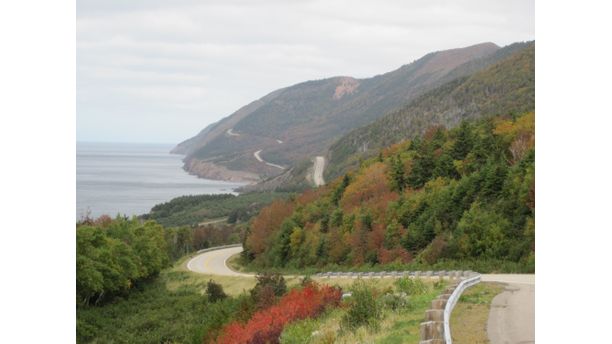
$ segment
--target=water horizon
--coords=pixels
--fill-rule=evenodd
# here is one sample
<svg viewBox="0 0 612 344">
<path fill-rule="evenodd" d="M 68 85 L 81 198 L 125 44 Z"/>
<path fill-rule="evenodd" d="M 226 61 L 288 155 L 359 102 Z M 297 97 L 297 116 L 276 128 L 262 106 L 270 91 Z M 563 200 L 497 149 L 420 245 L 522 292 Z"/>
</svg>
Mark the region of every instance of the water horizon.
<svg viewBox="0 0 612 344">
<path fill-rule="evenodd" d="M 226 182 L 199 178 L 186 172 L 182 167 L 183 155 L 169 154 L 175 144 L 76 141 L 76 220 L 88 215 L 94 217 L 104 214 L 112 216 L 120 215 L 133 216 L 148 213 L 153 206 L 179 196 L 209 194 L 236 193 L 232 191 L 245 183 Z"/>
</svg>

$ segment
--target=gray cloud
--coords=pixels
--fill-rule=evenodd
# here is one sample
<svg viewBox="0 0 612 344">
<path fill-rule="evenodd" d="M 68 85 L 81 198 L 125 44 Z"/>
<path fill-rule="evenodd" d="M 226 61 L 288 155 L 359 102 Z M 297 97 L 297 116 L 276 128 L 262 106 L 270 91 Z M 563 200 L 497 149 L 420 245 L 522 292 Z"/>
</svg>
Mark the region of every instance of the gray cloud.
<svg viewBox="0 0 612 344">
<path fill-rule="evenodd" d="M 77 139 L 82 140 L 160 142 L 177 142 L 194 134 L 206 125 L 231 113 L 241 106 L 276 89 L 302 81 L 340 75 L 367 77 L 397 68 L 429 52 L 491 41 L 501 46 L 516 41 L 534 39 L 534 1 L 383 1 L 345 0 L 340 1 L 238 0 L 221 1 L 159 0 L 124 1 L 120 0 L 78 0 L 77 8 Z"/>
</svg>

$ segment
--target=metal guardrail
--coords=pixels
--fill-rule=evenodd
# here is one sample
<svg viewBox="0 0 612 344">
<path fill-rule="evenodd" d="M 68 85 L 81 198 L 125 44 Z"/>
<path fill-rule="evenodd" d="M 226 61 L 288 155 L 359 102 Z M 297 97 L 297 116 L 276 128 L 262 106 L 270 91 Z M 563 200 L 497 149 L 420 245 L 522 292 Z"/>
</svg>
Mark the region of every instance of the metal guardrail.
<svg viewBox="0 0 612 344">
<path fill-rule="evenodd" d="M 424 278 L 447 278 L 460 280 L 459 284 L 456 286 L 446 301 L 443 310 L 443 329 L 439 327 L 438 334 L 443 330 L 444 343 L 448 344 L 452 344 L 452 339 L 450 329 L 450 317 L 453 310 L 464 290 L 480 282 L 481 278 L 480 274 L 469 271 L 443 271 L 392 271 L 388 272 L 384 271 L 378 272 L 332 272 L 318 273 L 313 276 L 323 278 L 339 278 L 343 277 L 354 278 L 379 278 L 390 277 L 399 278 L 403 277 Z M 213 247 L 197 251 L 198 254 L 202 253 L 226 248 L 241 247 L 241 244 L 226 245 Z"/>
<path fill-rule="evenodd" d="M 480 274 L 475 274 L 475 275 L 462 280 L 452 293 L 447 302 L 444 308 L 444 314 L 443 318 L 444 326 L 444 339 L 446 344 L 452 344 L 452 339 L 450 329 L 450 318 L 452 311 L 454 308 L 464 290 L 480 282 L 481 278 Z"/>
<path fill-rule="evenodd" d="M 241 244 L 231 244 L 229 245 L 217 246 L 204 249 L 200 250 L 197 251 L 197 255 L 198 254 L 211 251 L 222 249 L 236 247 L 240 247 L 243 245 Z"/>
</svg>

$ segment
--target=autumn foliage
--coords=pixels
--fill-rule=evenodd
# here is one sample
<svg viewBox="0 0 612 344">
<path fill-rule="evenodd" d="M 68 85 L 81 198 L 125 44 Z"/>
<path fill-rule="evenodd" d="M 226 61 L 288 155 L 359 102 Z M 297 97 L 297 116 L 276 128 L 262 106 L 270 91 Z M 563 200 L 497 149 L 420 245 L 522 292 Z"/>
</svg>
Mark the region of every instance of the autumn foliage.
<svg viewBox="0 0 612 344">
<path fill-rule="evenodd" d="M 437 126 L 410 140 L 396 144 L 361 162 L 359 168 L 321 187 L 265 209 L 252 221 L 245 247 L 253 265 L 262 267 L 321 268 L 331 265 L 398 264 L 418 263 L 431 264 L 454 260 L 503 260 L 524 264 L 526 270 L 533 269 L 535 202 L 535 114 L 531 112 L 522 115 L 506 114 L 477 121 L 464 121 L 450 130 Z"/>
<path fill-rule="evenodd" d="M 233 344 L 278 343 L 280 335 L 286 325 L 294 321 L 317 316 L 327 307 L 337 306 L 341 298 L 341 292 L 338 288 L 332 287 L 326 285 L 320 286 L 314 283 L 310 283 L 300 289 L 294 289 L 284 296 L 281 299 L 277 304 L 254 314 L 249 321 L 243 324 L 239 322 L 235 321 L 225 326 L 216 340 L 213 340 L 209 343 L 224 344 Z"/>
</svg>

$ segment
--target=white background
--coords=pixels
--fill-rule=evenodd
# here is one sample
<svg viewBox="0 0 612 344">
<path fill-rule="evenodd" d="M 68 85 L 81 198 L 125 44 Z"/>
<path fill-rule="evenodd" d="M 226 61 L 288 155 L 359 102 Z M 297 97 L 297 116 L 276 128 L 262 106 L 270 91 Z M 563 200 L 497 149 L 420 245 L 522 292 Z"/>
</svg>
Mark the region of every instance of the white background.
<svg viewBox="0 0 612 344">
<path fill-rule="evenodd" d="M 0 145 L 3 161 L 0 171 L 0 274 L 0 310 L 1 319 L 0 343 L 70 343 L 75 341 L 75 247 L 74 238 L 75 170 L 75 3 L 39 0 L 4 2 L 0 6 Z M 537 168 L 537 211 L 536 228 L 537 250 L 536 337 L 538 343 L 565 343 L 606 342 L 605 332 L 610 326 L 610 279 L 612 192 L 610 105 L 611 93 L 610 8 L 602 1 L 540 1 L 536 4 Z"/>
</svg>

